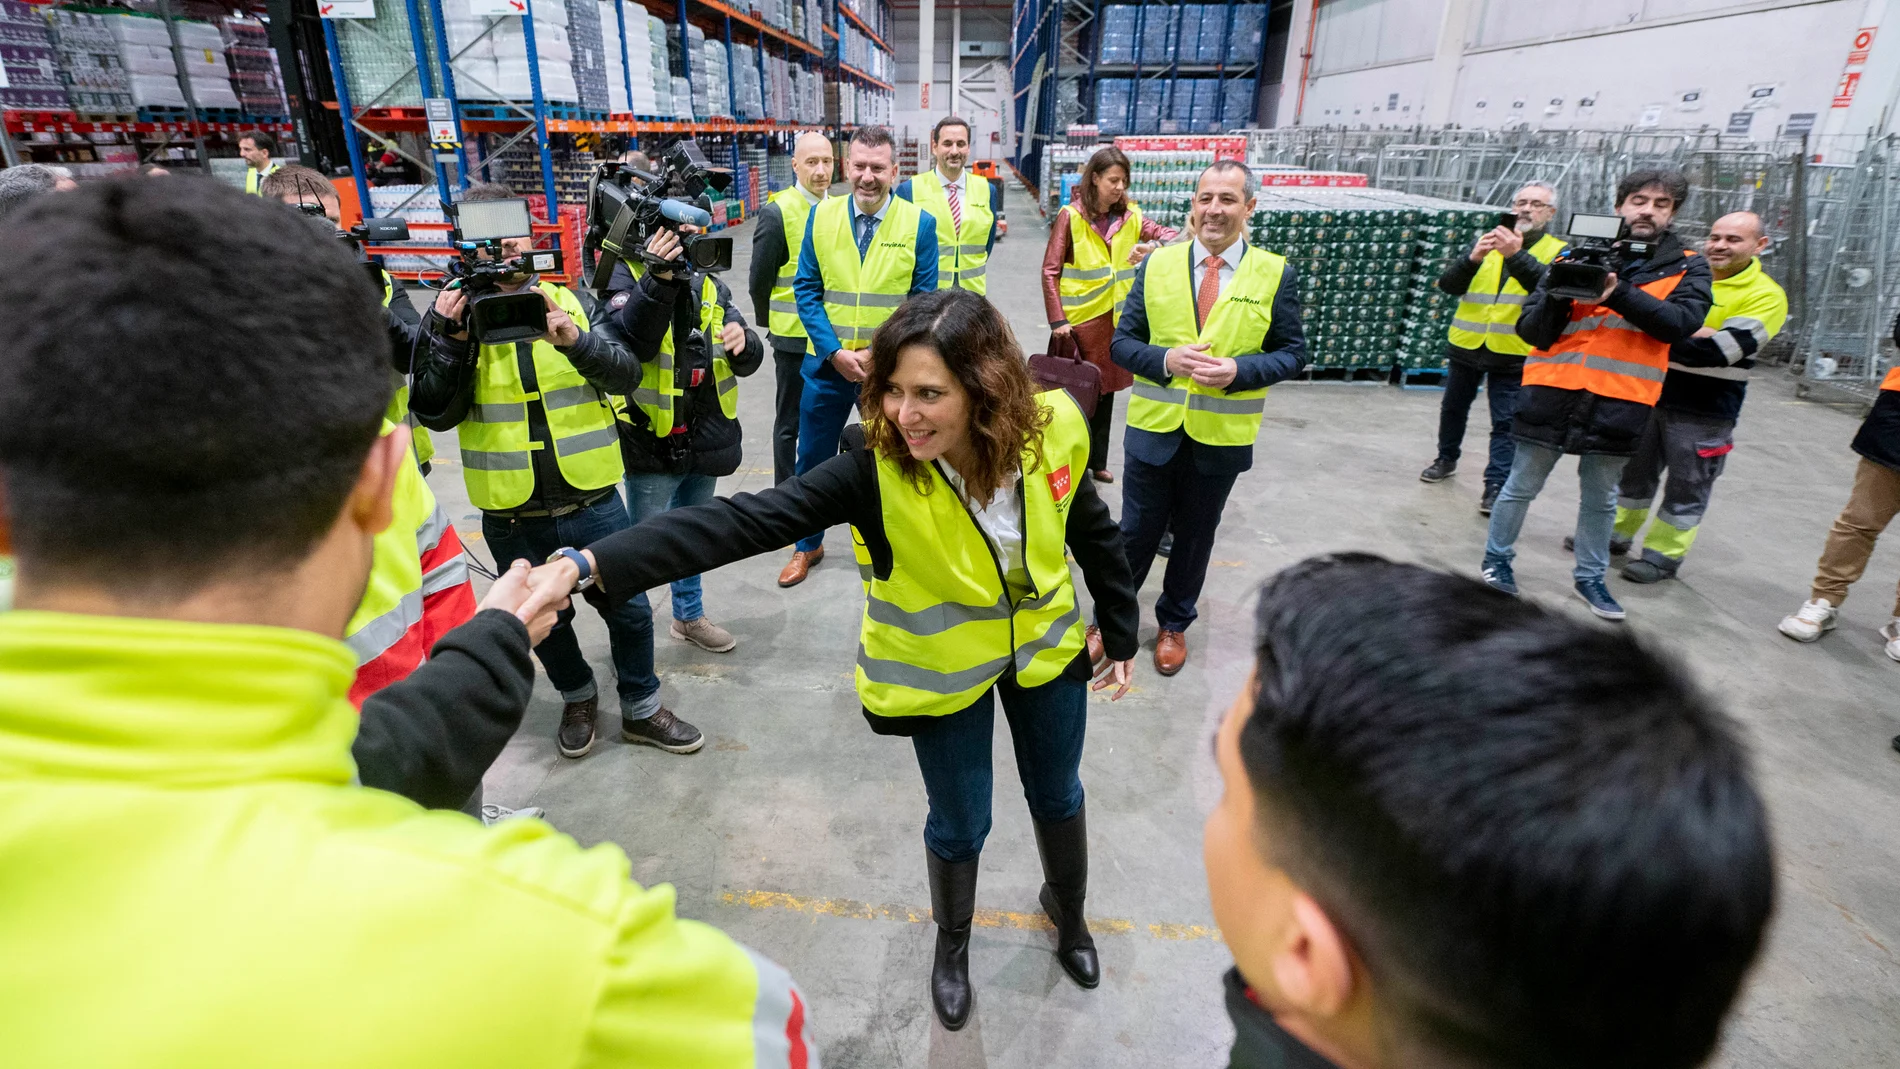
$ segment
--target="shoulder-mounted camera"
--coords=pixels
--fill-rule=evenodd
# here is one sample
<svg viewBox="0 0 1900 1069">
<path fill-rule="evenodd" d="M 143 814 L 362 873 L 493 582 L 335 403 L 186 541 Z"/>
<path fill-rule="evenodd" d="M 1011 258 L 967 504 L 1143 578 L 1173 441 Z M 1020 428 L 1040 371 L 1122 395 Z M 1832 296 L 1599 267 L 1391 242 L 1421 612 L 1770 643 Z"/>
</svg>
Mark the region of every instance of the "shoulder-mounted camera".
<svg viewBox="0 0 1900 1069">
<path fill-rule="evenodd" d="M 687 137 L 674 143 L 658 157 L 659 173 L 645 172 L 618 162 L 600 163 L 590 181 L 588 196 L 588 222 L 583 254 L 590 266 L 586 286 L 604 292 L 617 262 L 652 268 L 684 267 L 703 272 L 727 271 L 732 265 L 732 239 L 699 233 L 684 233 L 685 226 L 703 229 L 711 225 L 711 194 L 725 192 L 733 180 L 730 171 L 712 167 L 695 140 Z M 644 246 L 654 232 L 664 229 L 679 233 L 684 251 L 678 260 L 660 260 L 647 253 Z"/>
<path fill-rule="evenodd" d="M 1627 223 L 1617 214 L 1572 213 L 1568 228 L 1570 244 L 1549 266 L 1547 292 L 1554 296 L 1595 302 L 1602 295 L 1609 274 L 1619 271 L 1630 262 L 1649 258 L 1656 246 L 1655 242 L 1629 238 Z"/>
</svg>

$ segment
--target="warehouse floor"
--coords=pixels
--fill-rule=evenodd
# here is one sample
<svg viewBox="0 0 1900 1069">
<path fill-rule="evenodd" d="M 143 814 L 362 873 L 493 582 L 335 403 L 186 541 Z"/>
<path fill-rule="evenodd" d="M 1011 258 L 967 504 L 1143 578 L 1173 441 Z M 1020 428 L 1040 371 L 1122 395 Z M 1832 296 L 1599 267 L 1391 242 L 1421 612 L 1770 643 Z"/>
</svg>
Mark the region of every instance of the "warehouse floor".
<svg viewBox="0 0 1900 1069">
<path fill-rule="evenodd" d="M 921 838 L 925 799 L 908 744 L 868 732 L 853 694 L 851 668 L 862 597 L 844 528 L 830 532 L 828 560 L 798 589 L 774 585 L 787 553 L 755 558 L 705 577 L 707 614 L 739 637 L 737 650 L 717 656 L 667 637 L 666 592 L 653 593 L 664 701 L 708 736 L 704 751 L 684 758 L 620 742 L 611 727 L 587 759 L 563 760 L 552 742 L 561 703 L 542 679 L 523 728 L 486 780 L 490 801 L 546 807 L 550 822 L 585 843 L 614 841 L 631 855 L 635 879 L 677 887 L 680 914 L 713 923 L 786 965 L 803 986 L 828 1067 L 1221 1066 L 1230 1037 L 1217 982 L 1230 960 L 1211 924 L 1200 855 L 1201 821 L 1220 789 L 1206 742 L 1247 671 L 1250 592 L 1273 571 L 1316 552 L 1354 548 L 1473 574 L 1481 554 L 1485 520 L 1476 513 L 1482 418 L 1467 437 L 1467 470 L 1447 484 L 1421 485 L 1415 475 L 1431 458 L 1440 393 L 1375 386 L 1289 385 L 1273 391 L 1254 469 L 1241 478 L 1228 508 L 1186 671 L 1162 680 L 1143 651 L 1135 689 L 1118 704 L 1095 698 L 1085 768 L 1094 859 L 1090 902 L 1106 974 L 1100 990 L 1082 992 L 1059 971 L 1036 900 L 1041 875 L 1007 740 L 998 738 L 995 826 L 984 861 L 971 959 L 977 1011 L 959 1034 L 936 1025 L 925 989 L 933 939 Z M 1888 741 L 1900 728 L 1900 666 L 1884 658 L 1876 633 L 1900 570 L 1900 532 L 1883 542 L 1836 635 L 1806 648 L 1777 635 L 1774 624 L 1802 601 L 1826 528 L 1847 496 L 1857 411 L 1796 400 L 1787 382 L 1772 374 L 1754 388 L 1731 463 L 1683 580 L 1647 588 L 1611 579 L 1637 630 L 1678 653 L 1749 727 L 1773 812 L 1781 857 L 1781 906 L 1770 943 L 1717 1065 L 1889 1067 L 1900 1042 L 1900 763 Z M 1047 338 L 1038 278 L 1046 231 L 1020 188 L 1006 202 L 1013 229 L 993 257 L 989 290 L 1032 352 Z M 1575 467 L 1562 468 L 1526 525 L 1518 571 L 1527 596 L 1579 613 L 1560 541 L 1574 517 Z M 740 390 L 747 456 L 721 494 L 770 486 L 771 361 Z M 488 557 L 447 437 L 431 483 L 477 556 Z M 578 627 L 604 689 L 611 676 L 604 627 L 584 609 Z M 751 227 L 737 228 L 733 282 L 743 288 Z M 1155 576 L 1145 594 L 1144 643 L 1152 644 Z M 1102 491 L 1119 511 L 1118 484 Z"/>
</svg>

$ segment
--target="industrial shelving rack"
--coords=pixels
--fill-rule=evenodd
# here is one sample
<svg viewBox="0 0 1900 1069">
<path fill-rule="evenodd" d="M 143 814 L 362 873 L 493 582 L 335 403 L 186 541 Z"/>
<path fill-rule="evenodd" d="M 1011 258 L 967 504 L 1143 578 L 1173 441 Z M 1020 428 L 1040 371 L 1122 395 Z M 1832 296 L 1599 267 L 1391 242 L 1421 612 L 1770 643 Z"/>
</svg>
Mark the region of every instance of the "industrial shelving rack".
<svg viewBox="0 0 1900 1069">
<path fill-rule="evenodd" d="M 1257 81 L 1265 67 L 1266 23 L 1261 23 L 1260 46 L 1251 60 L 1226 63 L 1239 0 L 1214 0 L 1191 7 L 1223 6 L 1219 59 L 1213 63 L 1183 63 L 1172 50 L 1160 57 L 1145 54 L 1145 31 L 1150 10 L 1184 5 L 1178 0 L 1114 0 L 1137 8 L 1133 62 L 1122 64 L 1100 63 L 1102 10 L 1115 4 L 1108 0 L 1021 0 L 1015 11 L 1011 53 L 1016 141 L 1011 163 L 1024 183 L 1034 189 L 1044 147 L 1065 140 L 1070 127 L 1095 125 L 1104 117 L 1097 115 L 1096 82 L 1102 77 L 1128 77 L 1135 87 L 1117 132 L 1132 134 L 1166 134 L 1194 132 L 1183 129 L 1137 129 L 1134 120 L 1140 82 L 1166 80 L 1170 93 L 1183 79 L 1252 77 Z M 1228 111 L 1224 92 L 1217 95 L 1215 128 L 1251 126 L 1255 118 L 1252 107 L 1239 116 Z"/>
<path fill-rule="evenodd" d="M 626 113 L 584 113 L 568 107 L 552 108 L 542 94 L 539 56 L 534 37 L 533 4 L 562 0 L 519 0 L 520 15 L 494 17 L 491 25 L 518 18 L 522 26 L 532 100 L 467 107 L 456 95 L 456 62 L 449 49 L 441 0 L 378 0 L 406 6 L 414 58 L 403 78 L 413 73 L 424 97 L 448 101 L 448 115 L 431 124 L 426 107 L 386 107 L 373 100 L 363 104 L 352 102 L 338 41 L 351 20 L 326 18 L 321 21 L 336 99 L 332 105 L 344 119 L 344 138 L 362 215 L 374 215 L 361 137 L 393 133 L 452 133 L 452 138 L 431 140 L 433 160 L 422 160 L 398 148 L 397 152 L 433 176 L 438 195 L 445 204 L 490 164 L 521 142 L 531 142 L 537 154 L 548 223 L 543 229 L 558 236 L 560 195 L 555 180 L 551 135 L 673 135 L 719 135 L 728 138 L 731 166 L 740 169 L 739 137 L 850 128 L 839 123 L 665 119 Z M 869 19 L 839 0 L 824 0 L 824 48 L 765 22 L 759 15 L 717 0 L 613 0 L 623 49 L 621 68 L 632 101 L 631 68 L 624 53 L 626 5 L 635 4 L 678 27 L 684 76 L 691 84 L 703 62 L 689 45 L 688 25 L 697 25 L 710 36 L 721 35 L 727 46 L 727 84 L 733 83 L 732 44 L 754 45 L 762 79 L 768 49 L 809 69 L 829 72 L 833 81 L 850 78 L 889 93 L 895 87 L 843 62 L 839 30 L 849 23 L 887 53 L 892 50 Z M 860 0 L 872 8 L 875 21 L 890 24 L 888 0 Z"/>
</svg>

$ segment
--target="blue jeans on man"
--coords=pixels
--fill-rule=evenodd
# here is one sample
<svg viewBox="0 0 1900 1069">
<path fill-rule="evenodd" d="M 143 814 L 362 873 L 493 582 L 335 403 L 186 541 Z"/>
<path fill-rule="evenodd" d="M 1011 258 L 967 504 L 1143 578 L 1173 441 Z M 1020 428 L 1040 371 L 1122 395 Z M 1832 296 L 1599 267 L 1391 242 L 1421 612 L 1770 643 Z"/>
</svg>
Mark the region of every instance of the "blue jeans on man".
<svg viewBox="0 0 1900 1069">
<path fill-rule="evenodd" d="M 483 536 L 498 569 L 504 570 L 517 558 L 538 565 L 561 547 L 581 547 L 632 525 L 617 492 L 610 491 L 599 503 L 558 516 L 512 517 L 502 513 L 483 513 Z M 608 631 L 622 716 L 626 720 L 645 720 L 660 709 L 660 683 L 654 671 L 654 641 L 650 605 L 644 592 L 602 613 Z M 598 696 L 594 673 L 583 654 L 571 623 L 575 611 L 572 606 L 560 614 L 555 628 L 534 650 L 551 682 L 566 703 L 580 702 Z"/>
<path fill-rule="evenodd" d="M 1629 457 L 1586 453 L 1579 457 L 1580 498 L 1574 540 L 1575 565 L 1572 576 L 1579 582 L 1604 580 L 1610 559 L 1609 546 L 1615 518 L 1618 482 Z M 1563 453 L 1546 445 L 1521 440 L 1516 443 L 1514 462 L 1490 515 L 1485 562 L 1500 561 L 1508 565 L 1515 559 L 1515 545 L 1530 506 Z"/>
<path fill-rule="evenodd" d="M 859 384 L 844 379 L 826 359 L 808 351 L 801 370 L 804 386 L 800 400 L 796 474 L 802 475 L 838 454 L 840 438 L 858 401 Z M 812 552 L 822 547 L 825 534 L 821 531 L 798 541 L 795 547 L 797 551 Z"/>
<path fill-rule="evenodd" d="M 1064 675 L 1036 687 L 1022 688 L 1008 675 L 963 710 L 943 717 L 911 736 L 930 807 L 923 834 L 928 849 L 940 859 L 954 864 L 977 859 L 991 826 L 994 767 L 992 753 L 995 702 L 1000 698 L 1009 726 L 1016 764 L 1030 812 L 1036 821 L 1047 824 L 1068 820 L 1081 810 L 1085 798 L 1079 774 L 1087 718 L 1088 691 L 1083 681 Z"/>
<path fill-rule="evenodd" d="M 629 473 L 624 477 L 629 511 L 633 525 L 672 509 L 702 504 L 713 499 L 717 479 L 713 476 L 697 474 Z M 688 623 L 704 616 L 701 577 L 696 574 L 671 583 L 671 616 L 677 623 Z"/>
<path fill-rule="evenodd" d="M 1488 462 L 1482 476 L 1485 489 L 1501 487 L 1506 481 L 1512 467 L 1515 445 L 1512 428 L 1522 376 L 1521 370 L 1489 370 L 1455 360 L 1449 360 L 1441 406 L 1437 451 L 1438 461 L 1453 465 L 1460 459 L 1470 409 L 1482 384 L 1487 395 L 1491 423 Z"/>
</svg>

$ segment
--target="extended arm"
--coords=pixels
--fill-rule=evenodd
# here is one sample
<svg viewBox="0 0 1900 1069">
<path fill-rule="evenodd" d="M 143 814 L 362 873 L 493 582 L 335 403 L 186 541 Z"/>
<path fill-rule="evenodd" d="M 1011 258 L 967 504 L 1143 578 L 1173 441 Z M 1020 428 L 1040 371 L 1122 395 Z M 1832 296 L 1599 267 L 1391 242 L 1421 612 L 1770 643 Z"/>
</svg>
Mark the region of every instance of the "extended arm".
<svg viewBox="0 0 1900 1069">
<path fill-rule="evenodd" d="M 1520 250 L 1504 260 L 1504 269 L 1517 284 L 1528 292 L 1534 290 L 1546 271 L 1546 265 L 1539 261 L 1525 249 Z"/>
<path fill-rule="evenodd" d="M 360 729 L 351 749 L 363 785 L 398 793 L 430 808 L 458 808 L 475 792 L 485 773 L 518 728 L 532 691 L 534 671 L 527 628 L 510 612 L 489 609 L 446 633 L 436 644 L 429 658 L 406 678 L 371 694 L 362 704 Z"/>
</svg>

